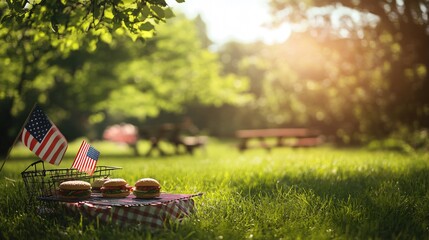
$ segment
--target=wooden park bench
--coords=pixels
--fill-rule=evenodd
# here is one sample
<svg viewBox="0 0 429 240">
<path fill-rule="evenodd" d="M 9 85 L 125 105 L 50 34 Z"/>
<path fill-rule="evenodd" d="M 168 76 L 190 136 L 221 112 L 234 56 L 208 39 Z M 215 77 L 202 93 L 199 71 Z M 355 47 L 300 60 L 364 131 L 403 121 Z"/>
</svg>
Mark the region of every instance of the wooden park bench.
<svg viewBox="0 0 429 240">
<path fill-rule="evenodd" d="M 239 140 L 239 144 L 238 147 L 241 152 L 249 148 L 254 147 L 261 147 L 269 150 L 274 147 L 312 147 L 321 144 L 322 140 L 320 135 L 318 131 L 313 130 L 305 128 L 275 128 L 271 129 L 262 129 L 240 130 L 236 132 L 236 136 Z M 257 139 L 260 145 L 250 145 L 249 141 Z M 269 139 L 276 139 L 275 143 L 268 142 Z"/>
<path fill-rule="evenodd" d="M 170 155 L 160 147 L 160 142 L 163 141 L 173 145 L 175 150 L 174 149 L 174 154 L 181 154 L 181 148 L 184 148 L 185 152 L 192 155 L 194 153 L 194 149 L 199 148 L 199 147 L 204 148 L 207 142 L 207 136 L 186 136 L 182 134 L 184 130 L 181 124 L 172 124 L 168 123 L 162 125 L 158 128 L 156 132 L 149 137 L 150 143 L 150 148 L 145 155 L 150 156 L 154 150 L 158 151 L 162 157 L 163 156 Z"/>
<path fill-rule="evenodd" d="M 184 134 L 186 127 L 182 124 L 174 124 L 168 123 L 147 129 L 139 128 L 131 124 L 122 123 L 113 125 L 106 128 L 103 134 L 103 139 L 115 142 L 122 144 L 126 144 L 132 148 L 135 156 L 139 156 L 137 145 L 139 139 L 146 139 L 150 141 L 150 147 L 144 156 L 151 156 L 154 150 L 160 152 L 158 153 L 162 156 L 170 155 L 165 150 L 160 147 L 160 142 L 162 141 L 173 145 L 174 149 L 174 154 L 181 154 L 183 149 L 185 153 L 193 154 L 195 149 L 199 147 L 204 148 L 207 142 L 208 137 L 199 135 L 189 136 Z"/>
</svg>

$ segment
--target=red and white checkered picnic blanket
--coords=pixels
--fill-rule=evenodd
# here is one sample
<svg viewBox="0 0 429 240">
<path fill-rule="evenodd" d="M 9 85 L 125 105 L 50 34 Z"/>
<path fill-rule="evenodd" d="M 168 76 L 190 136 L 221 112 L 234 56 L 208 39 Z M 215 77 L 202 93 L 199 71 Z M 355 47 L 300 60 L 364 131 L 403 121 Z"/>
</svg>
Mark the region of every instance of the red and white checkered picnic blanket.
<svg viewBox="0 0 429 240">
<path fill-rule="evenodd" d="M 195 211 L 194 200 L 191 198 L 202 194 L 174 194 L 162 193 L 159 198 L 147 200 L 143 199 L 137 199 L 131 195 L 125 198 L 109 198 L 93 197 L 86 201 L 65 203 L 67 207 L 75 211 L 78 211 L 90 218 L 95 219 L 99 218 L 99 221 L 107 223 L 110 222 L 118 224 L 122 226 L 135 225 L 140 225 L 147 228 L 154 229 L 161 229 L 167 221 L 180 221 L 185 217 L 190 215 Z"/>
</svg>

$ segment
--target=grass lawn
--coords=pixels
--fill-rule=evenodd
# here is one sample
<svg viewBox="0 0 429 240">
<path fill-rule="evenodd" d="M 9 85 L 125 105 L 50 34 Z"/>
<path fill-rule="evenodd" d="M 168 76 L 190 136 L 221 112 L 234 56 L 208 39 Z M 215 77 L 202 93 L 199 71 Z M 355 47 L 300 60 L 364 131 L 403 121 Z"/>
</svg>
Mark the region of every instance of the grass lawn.
<svg viewBox="0 0 429 240">
<path fill-rule="evenodd" d="M 205 152 L 198 149 L 194 156 L 185 155 L 164 157 L 133 157 L 131 149 L 104 142 L 92 143 L 102 153 L 98 165 L 119 166 L 124 169 L 116 171 L 114 177 L 123 177 L 131 184 L 141 177 L 151 177 L 160 181 L 164 191 L 172 193 L 204 193 L 202 197 L 195 198 L 197 213 L 179 225 L 174 225 L 154 233 L 138 227 L 121 228 L 114 225 L 100 224 L 80 216 L 72 215 L 59 211 L 49 214 L 40 214 L 32 208 L 26 206 L 25 193 L 20 173 L 30 164 L 36 160 L 29 150 L 21 146 L 15 147 L 0 176 L 0 239 L 212 239 L 351 239 L 428 239 L 429 232 L 429 153 L 402 154 L 397 152 L 378 152 L 361 149 L 338 149 L 327 147 L 300 149 L 278 148 L 269 153 L 261 149 L 253 149 L 240 154 L 234 147 L 234 142 L 222 142 L 211 138 Z M 69 168 L 80 144 L 78 141 L 71 143 L 60 168 Z M 139 149 L 143 152 L 149 147 L 142 142 Z"/>
</svg>

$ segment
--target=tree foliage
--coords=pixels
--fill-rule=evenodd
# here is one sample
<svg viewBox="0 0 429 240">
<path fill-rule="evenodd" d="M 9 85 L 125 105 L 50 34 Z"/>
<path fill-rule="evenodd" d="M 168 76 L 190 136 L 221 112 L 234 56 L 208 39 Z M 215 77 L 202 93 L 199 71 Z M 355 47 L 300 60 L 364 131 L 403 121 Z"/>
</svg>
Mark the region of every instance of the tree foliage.
<svg viewBox="0 0 429 240">
<path fill-rule="evenodd" d="M 412 1 L 373 1 L 369 0 L 351 1 L 334 1 L 320 0 L 306 1 L 272 0 L 271 5 L 278 22 L 289 21 L 302 33 L 295 33 L 289 44 L 294 46 L 284 45 L 283 58 L 291 69 L 283 68 L 283 72 L 272 72 L 270 91 L 279 92 L 277 95 L 270 92 L 267 101 L 272 101 L 268 105 L 277 107 L 270 112 L 278 116 L 280 109 L 289 109 L 292 114 L 304 111 L 308 117 L 300 122 L 320 126 L 346 141 L 364 140 L 368 137 L 382 137 L 403 126 L 413 130 L 429 127 L 429 99 L 426 94 L 429 90 L 428 72 L 429 66 L 429 4 L 428 0 Z M 287 114 L 282 116 L 287 123 Z M 287 61 L 288 56 L 294 60 Z"/>
<path fill-rule="evenodd" d="M 200 101 L 206 104 L 221 104 L 225 102 L 237 102 L 237 94 L 247 87 L 245 81 L 234 76 L 219 77 L 220 69 L 215 55 L 203 49 L 192 24 L 182 19 L 173 23 L 172 29 L 164 27 L 156 40 L 149 40 L 156 35 L 155 27 L 159 27 L 174 15 L 164 0 L 110 0 L 88 1 L 20 1 L 8 0 L 0 3 L 0 56 L 3 61 L 0 62 L 0 100 L 1 118 L 0 131 L 6 133 L 0 140 L 0 155 L 4 156 L 20 129 L 26 115 L 35 101 L 49 106 L 48 114 L 60 126 L 62 121 L 72 124 L 82 131 L 89 128 L 89 124 L 101 121 L 110 113 L 143 119 L 147 116 L 155 116 L 160 110 L 173 111 L 180 111 L 183 103 L 187 101 Z M 72 137 L 80 133 L 69 128 Z"/>
<path fill-rule="evenodd" d="M 74 50 L 78 49 L 82 41 L 96 41 L 100 39 L 107 42 L 111 41 L 111 34 L 114 32 L 119 32 L 127 35 L 133 39 L 150 37 L 153 32 L 155 25 L 172 15 L 164 0 L 148 0 L 144 1 L 134 0 L 130 0 L 68 1 L 64 0 L 58 1 L 45 1 L 35 0 L 29 1 L 7 0 L 2 11 L 2 25 L 10 31 L 14 31 L 21 30 L 24 35 L 34 41 L 48 39 L 53 46 L 59 46 L 61 50 L 66 51 Z M 93 35 L 93 38 L 88 38 L 87 34 Z M 86 33 L 85 37 L 81 34 Z"/>
<path fill-rule="evenodd" d="M 140 124 L 148 118 L 155 118 L 162 112 L 170 112 L 179 113 L 183 111 L 186 104 L 197 102 L 202 105 L 240 104 L 250 98 L 244 92 L 247 88 L 247 80 L 232 74 L 222 75 L 217 55 L 203 48 L 194 23 L 180 15 L 172 19 L 168 20 L 166 24 L 157 28 L 157 35 L 144 43 L 140 42 L 132 42 L 123 37 L 114 38 L 116 44 L 110 45 L 102 44 L 93 52 L 89 54 L 85 51 L 75 51 L 66 58 L 57 61 L 54 65 L 61 66 L 62 72 L 55 76 L 61 82 L 48 92 L 47 103 L 52 109 L 62 109 L 64 115 L 61 120 L 71 131 L 66 136 L 80 136 L 91 131 L 96 123 L 100 125 L 127 120 L 132 120 Z"/>
<path fill-rule="evenodd" d="M 203 47 L 196 30 L 195 23 L 183 18 L 170 19 L 168 25 L 160 26 L 158 35 L 155 39 L 150 54 L 135 57 L 123 62 L 116 67 L 119 87 L 112 92 L 104 106 L 114 113 L 137 117 L 141 119 L 148 115 L 153 117 L 161 111 L 174 112 L 181 111 L 184 104 L 192 102 L 198 102 L 206 105 L 210 104 L 219 105 L 226 103 L 238 103 L 246 101 L 247 97 L 240 94 L 248 88 L 245 80 L 234 75 L 220 76 L 221 69 L 216 55 Z M 133 107 L 124 109 L 124 105 Z M 133 96 L 132 100 L 127 96 Z"/>
<path fill-rule="evenodd" d="M 22 112 L 31 108 L 32 103 L 26 105 L 28 98 L 42 102 L 46 101 L 46 91 L 56 85 L 58 78 L 54 77 L 54 73 L 61 70 L 49 63 L 78 49 L 95 50 L 99 41 L 111 43 L 114 35 L 125 35 L 134 40 L 147 38 L 153 35 L 155 25 L 163 21 L 172 14 L 164 0 L 151 0 L 145 1 L 131 0 L 68 1 L 12 0 L 0 1 L 0 56 L 2 60 L 0 64 L 0 108 L 1 117 L 0 131 L 7 134 L 0 139 L 0 155 L 5 155 L 20 127 L 14 124 Z M 45 79 L 39 79 L 46 74 L 51 77 Z M 33 96 L 38 92 L 43 92 L 39 96 Z"/>
</svg>

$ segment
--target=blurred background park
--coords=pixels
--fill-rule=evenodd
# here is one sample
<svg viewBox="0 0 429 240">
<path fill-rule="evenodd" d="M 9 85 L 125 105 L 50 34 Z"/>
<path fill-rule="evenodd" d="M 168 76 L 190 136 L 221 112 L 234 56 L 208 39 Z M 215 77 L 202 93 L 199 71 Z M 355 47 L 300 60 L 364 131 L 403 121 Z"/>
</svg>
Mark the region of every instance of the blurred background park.
<svg viewBox="0 0 429 240">
<path fill-rule="evenodd" d="M 429 234 L 429 73 L 429 0 L 230 0 L 80 0 L 8 0 L 0 2 L 0 158 L 2 159 L 0 185 L 0 239 L 334 239 L 426 239 Z M 165 193 L 204 193 L 194 202 L 198 211 L 180 224 L 172 224 L 156 234 L 139 229 L 146 224 L 125 229 L 91 220 L 80 215 L 71 216 L 62 211 L 39 211 L 41 204 L 28 201 L 29 189 L 45 191 L 44 184 L 55 186 L 38 163 L 33 153 L 23 145 L 14 147 L 12 153 L 8 155 L 27 118 L 36 102 L 69 142 L 61 167 L 70 166 L 83 138 L 101 152 L 99 166 L 121 166 L 112 176 L 125 178 L 131 185 L 144 176 L 158 179 Z M 327 146 L 308 148 L 282 148 L 267 152 L 264 148 L 238 152 L 236 131 L 247 129 L 278 129 L 301 128 L 318 130 Z M 176 153 L 174 133 L 179 125 L 191 135 L 203 136 L 205 148 L 172 157 L 150 155 L 165 131 L 171 134 L 162 136 L 171 143 L 160 147 L 167 153 Z M 108 141 L 119 136 L 133 148 Z M 27 185 L 25 176 L 34 176 L 33 187 Z M 116 134 L 118 127 L 132 135 Z"/>
<path fill-rule="evenodd" d="M 1 1 L 0 6 L 1 25 L 0 42 L 0 153 L 4 157 L 18 134 L 34 103 L 38 103 L 70 142 L 81 137 L 97 140 L 102 139 L 103 131 L 110 125 L 124 123 L 134 124 L 140 131 L 166 123 L 181 123 L 185 117 L 191 119 L 202 134 L 218 138 L 232 138 L 238 129 L 293 127 L 309 127 L 319 130 L 329 142 L 340 145 L 366 145 L 404 150 L 428 148 L 429 106 L 429 0 L 396 0 L 382 1 L 360 0 L 335 1 L 325 0 L 304 1 L 284 0 L 219 2 L 217 7 L 215 1 L 207 3 L 207 10 L 218 13 L 217 19 L 207 13 L 193 12 L 195 1 L 168 1 L 172 8 L 167 8 L 166 2 L 153 0 L 136 5 L 131 1 L 93 1 L 80 4 L 64 1 Z M 226 33 L 230 24 L 239 36 L 220 39 L 213 30 L 215 21 L 223 24 Z M 243 39 L 239 37 L 253 33 L 263 37 Z M 264 20 L 257 29 L 252 19 Z M 261 7 L 265 12 L 258 16 Z"/>
</svg>

